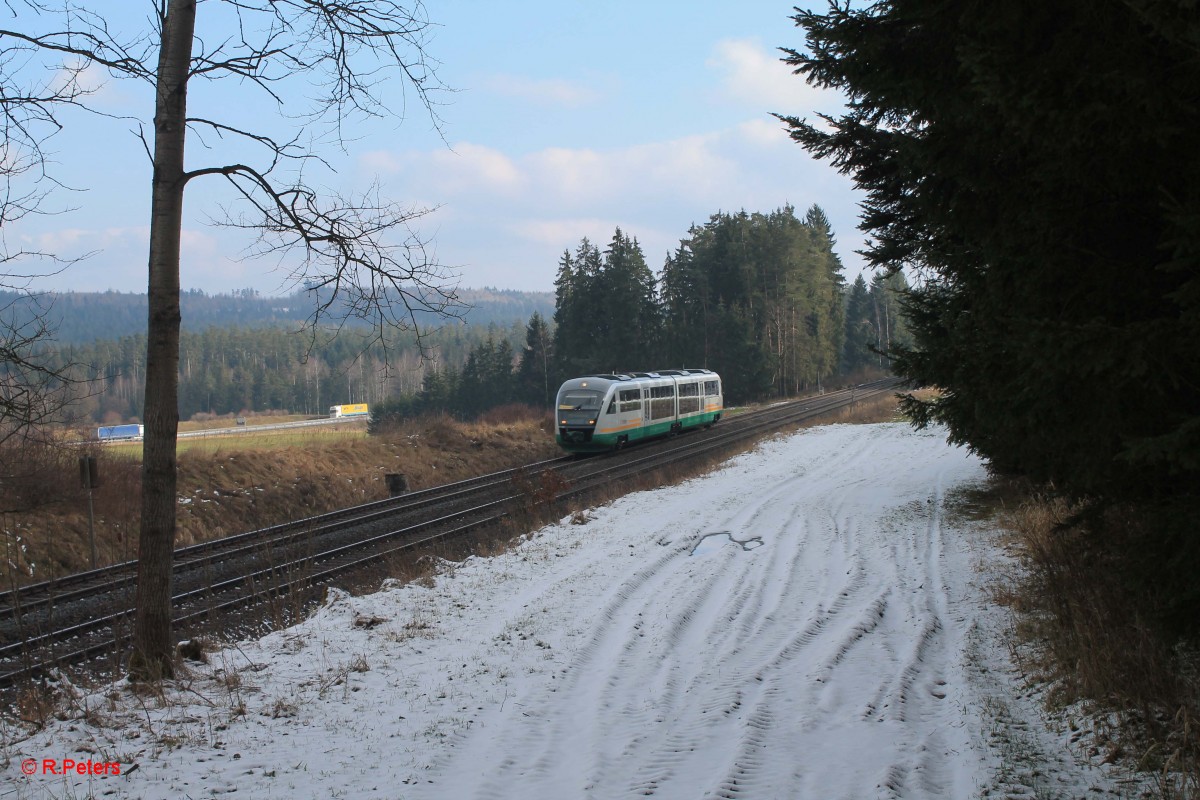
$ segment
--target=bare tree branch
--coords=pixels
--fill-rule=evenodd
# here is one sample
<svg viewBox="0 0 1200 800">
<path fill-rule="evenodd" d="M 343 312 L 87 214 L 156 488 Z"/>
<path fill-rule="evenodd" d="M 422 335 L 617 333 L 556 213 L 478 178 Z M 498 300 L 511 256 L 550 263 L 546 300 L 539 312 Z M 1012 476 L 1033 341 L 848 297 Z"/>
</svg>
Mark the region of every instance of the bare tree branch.
<svg viewBox="0 0 1200 800">
<path fill-rule="evenodd" d="M 61 422 L 61 411 L 73 400 L 71 393 L 76 381 L 69 377 L 71 365 L 52 364 L 52 354 L 47 351 L 48 343 L 54 338 L 49 322 L 51 305 L 44 297 L 23 291 L 0 292 L 0 444 L 14 437 L 26 436 L 52 422 Z"/>
<path fill-rule="evenodd" d="M 404 206 L 381 199 L 377 186 L 361 198 L 323 197 L 304 185 L 277 189 L 267 176 L 243 164 L 192 172 L 188 179 L 211 174 L 223 175 L 254 211 L 254 215 L 230 216 L 217 224 L 252 231 L 257 237 L 249 252 L 254 257 L 276 256 L 283 263 L 293 263 L 290 279 L 311 291 L 315 306 L 309 322 L 315 327 L 322 319 L 340 324 L 353 319 L 371 324 L 374 341 L 386 348 L 388 329 L 414 330 L 422 355 L 427 355 L 424 332 L 417 319 L 424 314 L 444 318 L 460 316 L 464 308 L 456 293 L 455 277 L 432 258 L 428 244 L 410 224 L 432 212 L 428 209 Z"/>
<path fill-rule="evenodd" d="M 245 139 L 261 146 L 272 161 L 271 165 L 262 171 L 267 175 L 283 160 L 300 162 L 309 160 L 318 162 L 323 166 L 332 168 L 324 158 L 300 145 L 301 134 L 297 133 L 292 139 L 286 142 L 280 142 L 270 136 L 250 132 L 237 127 L 207 119 L 190 117 L 185 121 L 193 131 L 202 126 L 210 129 L 221 139 L 226 134 Z M 215 171 L 219 171 L 223 168 L 207 168 L 188 174 L 202 174 Z M 202 138 L 202 143 L 208 149 L 207 145 Z"/>
<path fill-rule="evenodd" d="M 62 128 L 57 116 L 63 108 L 81 106 L 89 91 L 81 81 L 87 63 L 62 64 L 46 76 L 32 67 L 43 47 L 31 37 L 5 30 L 0 32 L 0 442 L 31 435 L 48 422 L 60 420 L 74 382 L 69 365 L 57 364 L 48 347 L 53 340 L 49 299 L 29 290 L 34 279 L 58 273 L 80 259 L 63 260 L 55 254 L 19 245 L 11 248 L 7 236 L 13 225 L 29 216 L 56 213 L 44 205 L 51 191 L 62 186 L 46 172 L 46 143 Z M 40 6 L 26 2 L 26 11 L 39 12 Z M 4 3 L 10 11 L 15 11 L 12 2 Z"/>
<path fill-rule="evenodd" d="M 88 63 L 108 67 L 113 73 L 128 77 L 135 77 L 153 83 L 155 73 L 153 60 L 148 57 L 157 43 L 157 37 L 147 34 L 124 43 L 110 31 L 106 19 L 94 11 L 66 2 L 56 8 L 45 3 L 25 2 L 25 14 L 20 15 L 13 9 L 14 18 L 20 19 L 51 17 L 62 22 L 63 30 L 33 33 L 12 29 L 0 29 L 0 39 L 6 43 L 4 47 L 39 54 L 54 53 L 78 58 Z"/>
<path fill-rule="evenodd" d="M 171 564 L 176 512 L 176 438 L 178 422 L 179 268 L 184 188 L 197 178 L 221 175 L 233 189 L 241 211 L 226 210 L 222 224 L 251 233 L 251 255 L 275 258 L 313 297 L 310 331 L 329 319 L 337 329 L 352 320 L 369 323 L 380 346 L 387 347 L 389 329 L 414 330 L 425 354 L 423 314 L 444 318 L 462 313 L 452 274 L 437 263 L 428 243 L 411 225 L 431 211 L 386 199 L 377 185 L 358 197 L 318 188 L 307 173 L 331 166 L 317 149 L 320 144 L 347 146 L 346 122 L 362 117 L 405 117 L 407 100 L 414 96 L 440 132 L 435 95 L 443 90 L 426 49 L 432 27 L 419 0 L 407 6 L 387 0 L 156 0 L 148 31 L 121 38 L 102 15 L 63 0 L 1 0 L 17 20 L 0 34 L 0 97 L 7 122 L 18 136 L 14 162 L 31 169 L 45 164 L 42 132 L 57 130 L 56 110 L 73 104 L 86 108 L 84 70 L 102 66 L 111 76 L 149 83 L 156 89 L 153 125 L 142 117 L 135 131 L 153 162 L 149 260 L 145 417 L 138 593 L 131 675 L 142 678 L 171 674 L 170 620 Z M 206 114 L 188 116 L 189 81 L 195 79 L 252 89 L 253 100 L 270 99 L 283 122 L 295 126 L 292 138 Z M 189 132 L 211 150 L 202 133 L 251 144 L 256 156 L 227 155 L 224 163 L 184 170 L 184 151 Z M 9 356 L 15 375 L 27 366 L 24 335 L 43 336 L 36 326 L 19 334 Z M 32 92 L 19 90 L 41 67 L 63 77 Z M 16 216 L 37 208 L 42 195 L 14 193 Z M 292 107 L 295 84 L 316 91 L 303 108 Z M 211 28 L 197 27 L 200 5 Z M 221 111 L 246 106 L 226 100 Z M 25 397 L 15 388 L 11 396 L 20 404 Z M 49 30 L 31 30 L 46 19 Z"/>
<path fill-rule="evenodd" d="M 232 78 L 253 83 L 275 99 L 279 97 L 272 85 L 300 76 L 320 90 L 308 112 L 285 109 L 310 124 L 328 120 L 338 143 L 344 142 L 342 124 L 354 115 L 407 117 L 407 93 L 412 91 L 439 131 L 441 127 L 435 95 L 449 90 L 436 78 L 437 63 L 426 50 L 434 27 L 428 20 L 420 1 L 407 6 L 392 0 L 224 0 L 236 13 L 239 33 L 193 59 L 193 74 L 212 80 Z M 394 108 L 381 90 L 400 90 L 400 109 Z"/>
</svg>

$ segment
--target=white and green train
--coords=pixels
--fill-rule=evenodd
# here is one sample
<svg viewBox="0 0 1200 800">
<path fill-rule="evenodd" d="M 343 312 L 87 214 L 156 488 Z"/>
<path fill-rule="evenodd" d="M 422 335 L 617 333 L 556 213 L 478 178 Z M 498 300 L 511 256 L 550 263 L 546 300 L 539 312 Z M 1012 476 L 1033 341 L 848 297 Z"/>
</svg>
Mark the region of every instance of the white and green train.
<svg viewBox="0 0 1200 800">
<path fill-rule="evenodd" d="M 724 407 L 720 375 L 705 369 L 682 369 L 643 373 L 594 375 L 567 380 L 558 391 L 556 407 L 556 441 L 565 450 L 576 453 L 595 452 L 618 448 L 638 440 L 677 433 L 685 428 L 711 425 L 720 419 Z"/>
</svg>

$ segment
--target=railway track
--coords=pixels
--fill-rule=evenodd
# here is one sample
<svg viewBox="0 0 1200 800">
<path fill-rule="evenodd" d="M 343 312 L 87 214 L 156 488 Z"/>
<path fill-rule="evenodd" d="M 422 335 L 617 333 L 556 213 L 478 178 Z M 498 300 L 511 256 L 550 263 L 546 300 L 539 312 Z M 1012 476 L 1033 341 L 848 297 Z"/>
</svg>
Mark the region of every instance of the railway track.
<svg viewBox="0 0 1200 800">
<path fill-rule="evenodd" d="M 174 632 L 181 639 L 203 633 L 249 632 L 264 616 L 284 625 L 325 588 L 353 573 L 395 563 L 418 550 L 490 527 L 538 502 L 583 501 L 594 494 L 675 464 L 725 451 L 771 432 L 895 390 L 900 381 L 889 379 L 729 417 L 708 432 L 690 432 L 607 455 L 581 459 L 562 457 L 323 515 L 176 550 L 173 603 Z M 137 563 L 129 562 L 0 593 L 0 692 L 56 666 L 89 664 L 100 672 L 120 668 L 133 614 Z"/>
<path fill-rule="evenodd" d="M 331 539 L 339 533 L 437 508 L 466 502 L 496 486 L 509 481 L 522 470 L 512 469 L 283 524 L 176 549 L 173 576 L 177 587 L 187 589 L 197 576 L 208 580 L 224 564 L 254 557 L 266 550 L 285 551 L 316 538 Z M 99 593 L 133 593 L 136 581 L 137 562 L 130 561 L 26 586 L 16 590 L 0 592 L 0 608 L 8 612 L 0 621 L 0 660 L 19 637 L 21 620 L 27 628 L 33 620 L 48 617 L 64 606 L 93 599 Z M 564 457 L 521 468 L 526 470 L 548 468 L 571 459 Z"/>
</svg>

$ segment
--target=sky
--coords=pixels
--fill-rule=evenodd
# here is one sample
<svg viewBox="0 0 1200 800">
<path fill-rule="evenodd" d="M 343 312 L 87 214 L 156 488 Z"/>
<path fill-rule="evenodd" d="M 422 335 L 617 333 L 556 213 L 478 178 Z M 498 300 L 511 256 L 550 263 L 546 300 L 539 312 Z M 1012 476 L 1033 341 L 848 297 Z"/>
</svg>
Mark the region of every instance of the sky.
<svg viewBox="0 0 1200 800">
<path fill-rule="evenodd" d="M 406 118 L 350 125 L 346 150 L 323 149 L 329 170 L 312 169 L 307 177 L 317 186 L 337 192 L 362 192 L 376 185 L 384 198 L 433 210 L 415 222 L 416 230 L 463 287 L 551 291 L 559 257 L 586 237 L 603 247 L 618 228 L 639 240 L 651 269 L 657 271 L 692 226 L 719 212 L 768 212 L 790 203 L 801 216 L 814 202 L 830 217 L 849 279 L 861 270 L 858 195 L 847 178 L 791 141 L 771 112 L 806 117 L 840 110 L 838 96 L 810 87 L 779 60 L 779 47 L 803 48 L 790 0 L 727 2 L 524 0 L 518 4 L 447 0 L 425 7 L 434 26 L 426 48 L 447 91 L 436 95 L 440 132 L 409 92 L 389 95 Z M 53 213 L 5 229 L 6 244 L 86 259 L 58 274 L 35 281 L 35 289 L 145 292 L 150 173 L 147 155 L 134 131 L 153 114 L 148 88 L 95 73 L 91 103 L 110 116 L 66 114 L 63 131 L 50 140 L 54 172 L 68 188 L 53 195 Z M 228 199 L 216 178 L 189 184 L 184 221 L 181 286 L 216 294 L 250 288 L 271 296 L 289 291 L 288 272 L 273 262 L 249 257 L 246 236 L 210 224 Z M 281 109 L 229 83 L 216 90 L 199 84 L 190 90 L 188 111 L 279 131 Z M 107 0 L 91 4 L 122 31 L 144 26 L 149 0 Z M 188 169 L 230 161 L 229 145 L 211 137 L 188 139 Z M 209 41 L 226 34 L 217 3 L 200 4 L 198 30 Z"/>
</svg>

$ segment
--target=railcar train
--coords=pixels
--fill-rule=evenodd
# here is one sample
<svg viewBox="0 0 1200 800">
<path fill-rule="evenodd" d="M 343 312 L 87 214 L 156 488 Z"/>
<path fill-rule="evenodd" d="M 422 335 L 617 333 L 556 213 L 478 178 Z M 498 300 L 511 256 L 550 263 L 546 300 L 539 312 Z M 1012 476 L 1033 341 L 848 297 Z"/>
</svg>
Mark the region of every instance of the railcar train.
<svg viewBox="0 0 1200 800">
<path fill-rule="evenodd" d="M 682 369 L 656 372 L 591 375 L 567 380 L 558 391 L 556 406 L 556 441 L 563 449 L 573 453 L 598 452 L 618 448 L 638 440 L 676 433 L 686 428 L 711 425 L 719 420 L 723 411 L 722 383 L 719 375 L 707 369 Z"/>
</svg>

